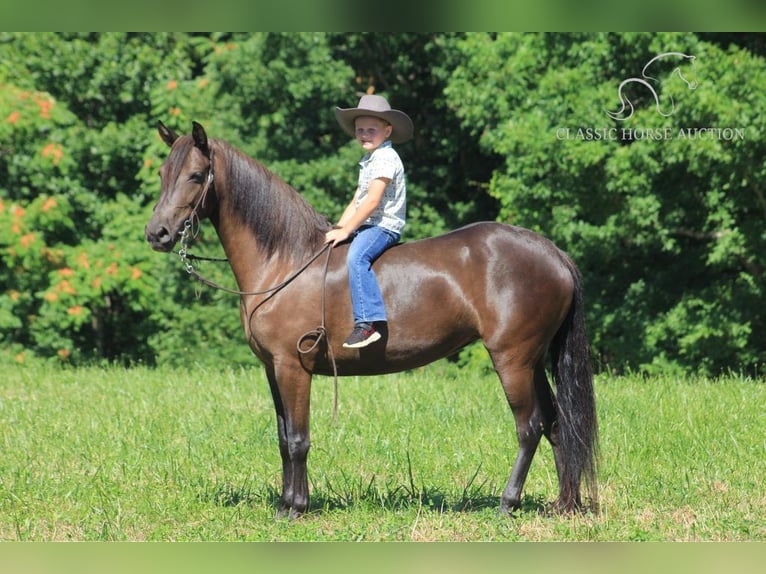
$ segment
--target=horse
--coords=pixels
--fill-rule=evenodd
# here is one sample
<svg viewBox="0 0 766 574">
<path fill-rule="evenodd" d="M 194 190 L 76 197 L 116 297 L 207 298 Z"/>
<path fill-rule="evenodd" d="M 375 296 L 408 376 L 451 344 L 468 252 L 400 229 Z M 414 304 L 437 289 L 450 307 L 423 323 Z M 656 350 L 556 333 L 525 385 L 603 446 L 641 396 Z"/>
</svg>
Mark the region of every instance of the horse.
<svg viewBox="0 0 766 574">
<path fill-rule="evenodd" d="M 171 252 L 181 237 L 187 238 L 188 229 L 207 218 L 214 226 L 237 283 L 243 329 L 253 353 L 264 365 L 274 405 L 282 467 L 282 491 L 278 501 L 277 517 L 298 518 L 310 509 L 306 462 L 310 446 L 310 392 L 312 375 L 377 375 L 416 368 L 451 355 L 480 338 L 488 351 L 514 417 L 519 450 L 500 500 L 500 511 L 508 515 L 521 508 L 522 489 L 542 435 L 551 443 L 559 484 L 559 496 L 552 508 L 560 513 L 583 512 L 596 504 L 597 423 L 592 371 L 584 322 L 582 277 L 572 259 L 550 241 L 529 230 L 496 222 L 477 222 L 436 237 L 402 242 L 390 248 L 373 264 L 389 315 L 381 340 L 363 349 L 345 349 L 338 343 L 353 325 L 346 262 L 348 242 L 333 247 L 324 240 L 331 225 L 293 188 L 260 163 L 222 140 L 209 138 L 203 126 L 194 121 L 191 135 L 180 135 L 158 121 L 158 133 L 171 150 L 160 170 L 161 192 L 144 234 L 154 251 Z M 580 486 L 587 485 L 592 504 L 584 504 Z M 548 354 L 556 393 L 549 384 L 546 368 Z M 321 312 L 322 329 L 313 329 Z"/>
</svg>

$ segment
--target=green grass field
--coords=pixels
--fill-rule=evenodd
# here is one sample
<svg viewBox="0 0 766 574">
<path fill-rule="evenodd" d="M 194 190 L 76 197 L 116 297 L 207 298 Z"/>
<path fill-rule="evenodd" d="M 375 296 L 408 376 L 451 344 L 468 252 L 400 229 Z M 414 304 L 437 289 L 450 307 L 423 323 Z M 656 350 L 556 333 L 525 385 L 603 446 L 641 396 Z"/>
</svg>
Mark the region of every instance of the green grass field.
<svg viewBox="0 0 766 574">
<path fill-rule="evenodd" d="M 271 399 L 262 369 L 212 371 L 190 366 L 187 370 L 98 368 L 60 369 L 38 365 L 6 367 L 0 388 L 0 540 L 319 541 L 489 541 L 766 540 L 766 383 L 734 376 L 719 380 L 599 376 L 596 385 L 601 437 L 600 513 L 564 517 L 548 515 L 543 509 L 558 495 L 551 449 L 543 442 L 531 468 L 522 509 L 513 519 L 497 515 L 498 501 L 517 451 L 513 420 L 495 376 L 471 376 L 442 361 L 419 371 L 382 377 L 341 379 L 339 418 L 332 420 L 332 379 L 315 378 L 312 400 L 312 449 L 308 460 L 313 512 L 296 522 L 275 519 L 281 468 Z"/>
</svg>

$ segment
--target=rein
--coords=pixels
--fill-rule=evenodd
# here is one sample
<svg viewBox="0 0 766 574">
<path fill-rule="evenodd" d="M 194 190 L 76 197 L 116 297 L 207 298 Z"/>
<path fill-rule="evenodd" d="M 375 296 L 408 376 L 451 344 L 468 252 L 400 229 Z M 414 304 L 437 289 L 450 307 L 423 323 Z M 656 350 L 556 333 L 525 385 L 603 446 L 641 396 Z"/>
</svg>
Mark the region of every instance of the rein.
<svg viewBox="0 0 766 574">
<path fill-rule="evenodd" d="M 196 260 L 201 261 L 228 262 L 228 258 L 217 258 L 196 256 L 188 252 L 188 245 L 189 239 L 195 237 L 196 233 L 192 232 L 192 219 L 187 219 L 184 224 L 184 229 L 181 234 L 181 247 L 178 252 L 187 272 L 199 281 L 208 286 L 231 294 L 243 296 L 273 294 L 288 285 L 304 271 L 317 259 L 333 245 L 326 244 L 294 272 L 283 281 L 278 284 L 259 291 L 242 291 L 235 289 L 228 288 L 202 276 L 194 267 L 190 261 Z M 196 217 L 196 213 L 193 213 L 193 217 Z M 326 275 L 327 265 L 324 271 Z"/>
<path fill-rule="evenodd" d="M 242 296 L 269 295 L 266 299 L 257 305 L 256 309 L 294 280 L 325 252 L 328 252 L 324 267 L 321 297 L 321 322 L 318 327 L 303 334 L 296 343 L 296 348 L 299 354 L 306 355 L 316 350 L 322 339 L 326 338 L 328 355 L 333 368 L 334 388 L 333 419 L 337 419 L 338 403 L 338 376 L 337 367 L 328 332 L 325 325 L 326 313 L 326 280 L 333 246 L 330 242 L 326 244 L 295 271 L 284 280 L 278 284 L 259 291 L 244 291 L 228 288 L 202 276 L 194 267 L 192 261 L 228 262 L 228 258 L 206 257 L 197 256 L 188 252 L 189 242 L 197 235 L 194 231 L 194 220 L 200 221 L 196 210 L 203 204 L 207 194 L 214 180 L 213 165 L 213 154 L 211 149 L 210 166 L 205 186 L 189 218 L 185 221 L 180 240 L 181 246 L 178 253 L 187 272 L 200 282 L 212 288 L 236 295 Z M 314 342 L 307 348 L 302 347 L 305 340 L 314 338 Z"/>
</svg>

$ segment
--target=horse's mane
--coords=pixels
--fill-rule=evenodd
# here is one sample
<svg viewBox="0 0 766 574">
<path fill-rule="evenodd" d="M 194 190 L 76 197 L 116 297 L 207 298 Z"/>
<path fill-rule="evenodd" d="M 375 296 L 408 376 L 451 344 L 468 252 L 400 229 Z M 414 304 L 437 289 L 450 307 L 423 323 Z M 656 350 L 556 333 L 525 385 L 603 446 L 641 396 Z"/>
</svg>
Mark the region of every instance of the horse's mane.
<svg viewBox="0 0 766 574">
<path fill-rule="evenodd" d="M 312 254 L 323 244 L 325 233 L 331 226 L 326 217 L 317 212 L 297 191 L 257 161 L 222 140 L 210 140 L 214 150 L 214 160 L 221 155 L 225 156 L 225 173 L 223 177 L 230 199 L 228 209 L 248 227 L 269 256 L 279 253 L 290 258 L 303 259 Z M 216 173 L 216 184 L 220 174 Z"/>
</svg>

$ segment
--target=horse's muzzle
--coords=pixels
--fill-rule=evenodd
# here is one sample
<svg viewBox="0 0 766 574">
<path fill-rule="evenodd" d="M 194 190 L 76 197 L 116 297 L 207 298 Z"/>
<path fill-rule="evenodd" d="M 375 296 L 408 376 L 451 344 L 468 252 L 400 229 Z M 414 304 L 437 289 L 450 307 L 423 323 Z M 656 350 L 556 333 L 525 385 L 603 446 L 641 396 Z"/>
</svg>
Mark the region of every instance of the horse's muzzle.
<svg viewBox="0 0 766 574">
<path fill-rule="evenodd" d="M 176 242 L 176 237 L 165 226 L 159 225 L 154 225 L 150 222 L 145 229 L 145 235 L 146 239 L 155 251 L 166 252 L 170 252 L 173 248 Z"/>
</svg>

